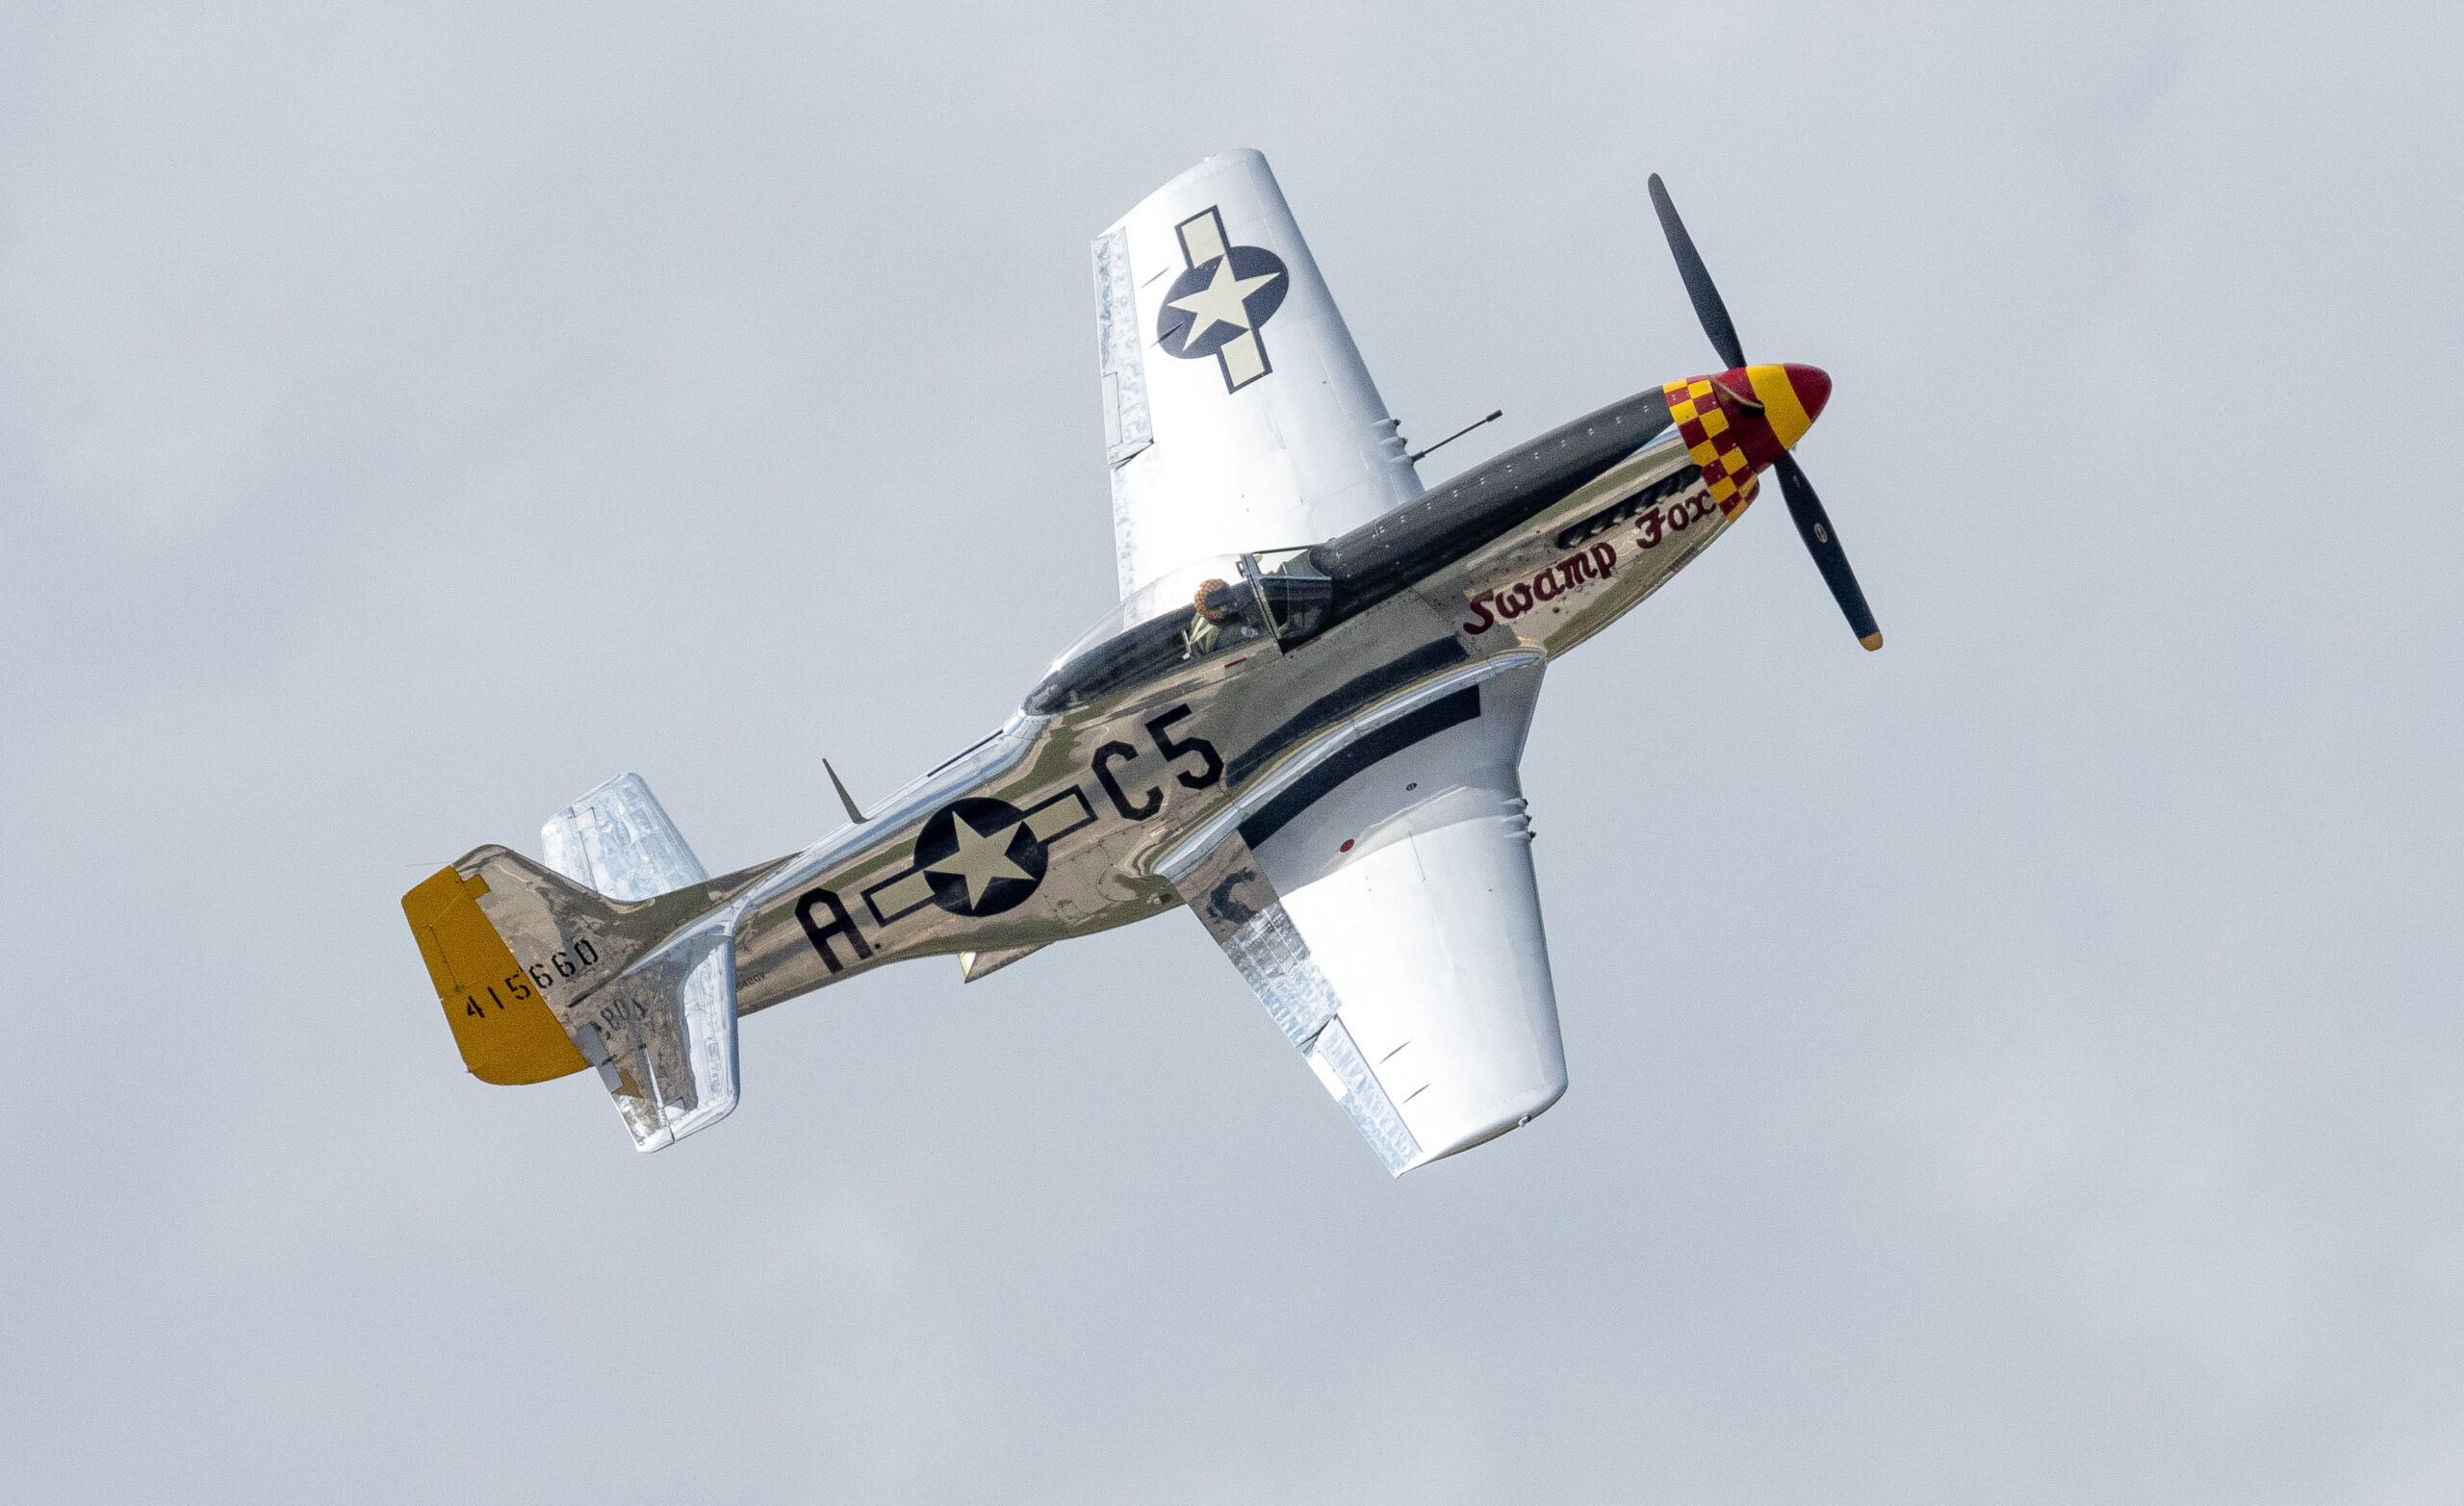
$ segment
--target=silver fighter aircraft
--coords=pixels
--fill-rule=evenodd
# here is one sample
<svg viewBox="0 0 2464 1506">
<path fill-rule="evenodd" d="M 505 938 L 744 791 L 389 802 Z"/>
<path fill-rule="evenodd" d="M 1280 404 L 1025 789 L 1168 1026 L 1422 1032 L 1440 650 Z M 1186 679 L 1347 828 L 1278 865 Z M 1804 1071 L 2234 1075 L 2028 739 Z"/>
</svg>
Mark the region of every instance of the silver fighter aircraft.
<svg viewBox="0 0 2464 1506">
<path fill-rule="evenodd" d="M 1866 648 L 1882 641 L 1821 506 L 1788 453 L 1824 407 L 1830 379 L 1806 365 L 1747 365 L 1725 309 L 1656 176 L 1649 186 L 1682 276 L 1725 370 L 1663 384 L 1580 418 L 1427 492 L 1262 156 L 1211 157 L 1164 187 L 1093 241 L 1099 366 L 1121 600 L 1060 656 L 999 729 L 808 848 L 717 879 L 707 876 L 640 779 L 627 774 L 586 794 L 545 825 L 546 866 L 500 846 L 482 846 L 409 891 L 403 905 L 469 1070 L 487 1083 L 531 1083 L 595 1067 L 642 1151 L 713 1125 L 738 1102 L 737 1018 L 897 960 L 952 953 L 970 981 L 1052 943 L 1189 906 L 1390 1172 L 1399 1174 L 1522 1126 L 1560 1098 L 1567 1080 L 1517 766 L 1546 667 L 1647 598 L 1733 523 L 1773 471 L 1799 529 Z"/>
</svg>

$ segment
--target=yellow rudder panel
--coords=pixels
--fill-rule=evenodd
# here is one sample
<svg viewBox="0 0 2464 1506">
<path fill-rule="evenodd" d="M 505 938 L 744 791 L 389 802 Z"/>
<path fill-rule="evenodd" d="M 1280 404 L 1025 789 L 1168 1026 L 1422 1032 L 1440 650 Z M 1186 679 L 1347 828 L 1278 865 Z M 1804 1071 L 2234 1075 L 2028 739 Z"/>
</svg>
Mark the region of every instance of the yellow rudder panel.
<svg viewBox="0 0 2464 1506">
<path fill-rule="evenodd" d="M 476 903 L 488 891 L 484 878 L 465 879 L 449 865 L 404 895 L 402 905 L 468 1070 L 482 1081 L 502 1085 L 536 1083 L 580 1071 L 587 1063 Z"/>
</svg>

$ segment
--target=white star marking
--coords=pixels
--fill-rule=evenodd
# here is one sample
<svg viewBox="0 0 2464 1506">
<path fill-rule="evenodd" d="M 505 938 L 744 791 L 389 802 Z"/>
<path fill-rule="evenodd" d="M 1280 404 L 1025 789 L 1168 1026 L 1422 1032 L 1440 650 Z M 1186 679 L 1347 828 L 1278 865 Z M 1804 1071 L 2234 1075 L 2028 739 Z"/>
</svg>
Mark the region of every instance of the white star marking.
<svg viewBox="0 0 2464 1506">
<path fill-rule="evenodd" d="M 954 855 L 926 868 L 926 872 L 962 877 L 966 883 L 968 908 L 977 908 L 991 882 L 1002 878 L 1033 882 L 1035 878 L 1009 858 L 1006 850 L 1020 822 L 1014 822 L 988 835 L 979 834 L 963 818 L 952 817 L 959 847 Z"/>
<path fill-rule="evenodd" d="M 1194 317 L 1193 325 L 1184 340 L 1184 350 L 1196 344 L 1215 323 L 1223 322 L 1244 330 L 1253 328 L 1245 308 L 1245 297 L 1254 290 L 1283 274 L 1271 272 L 1242 280 L 1234 275 L 1228 254 L 1218 261 L 1215 276 L 1208 287 L 1182 298 L 1170 300 L 1168 306 L 1188 310 Z"/>
</svg>

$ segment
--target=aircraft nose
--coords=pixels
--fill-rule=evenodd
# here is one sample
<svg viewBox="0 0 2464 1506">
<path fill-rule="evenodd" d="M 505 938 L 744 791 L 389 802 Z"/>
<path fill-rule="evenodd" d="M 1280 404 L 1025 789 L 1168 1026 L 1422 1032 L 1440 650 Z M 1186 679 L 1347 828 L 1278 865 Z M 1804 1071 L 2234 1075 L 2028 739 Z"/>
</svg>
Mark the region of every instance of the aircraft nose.
<svg viewBox="0 0 2464 1506">
<path fill-rule="evenodd" d="M 1807 365 L 1787 364 L 1782 368 L 1809 424 L 1820 416 L 1831 393 L 1832 383 L 1828 373 L 1818 368 Z"/>
<path fill-rule="evenodd" d="M 1823 410 L 1831 392 L 1831 379 L 1822 370 L 1804 364 L 1751 366 L 1746 372 L 1758 400 L 1762 403 L 1774 437 L 1784 448 L 1793 447 Z"/>
</svg>

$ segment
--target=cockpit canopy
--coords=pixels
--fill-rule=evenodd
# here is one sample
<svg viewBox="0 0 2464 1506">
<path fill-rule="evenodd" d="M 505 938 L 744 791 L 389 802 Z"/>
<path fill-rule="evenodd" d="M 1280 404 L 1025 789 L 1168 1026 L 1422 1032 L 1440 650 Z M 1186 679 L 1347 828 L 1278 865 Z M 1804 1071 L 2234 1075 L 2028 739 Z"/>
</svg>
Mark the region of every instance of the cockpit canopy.
<svg viewBox="0 0 2464 1506">
<path fill-rule="evenodd" d="M 1313 564 L 1309 548 L 1201 558 L 1161 575 L 1123 600 L 1061 654 L 1024 704 L 1028 713 L 1049 715 L 1116 694 L 1244 645 L 1284 647 L 1302 641 L 1320 629 L 1332 597 L 1333 581 Z"/>
</svg>

